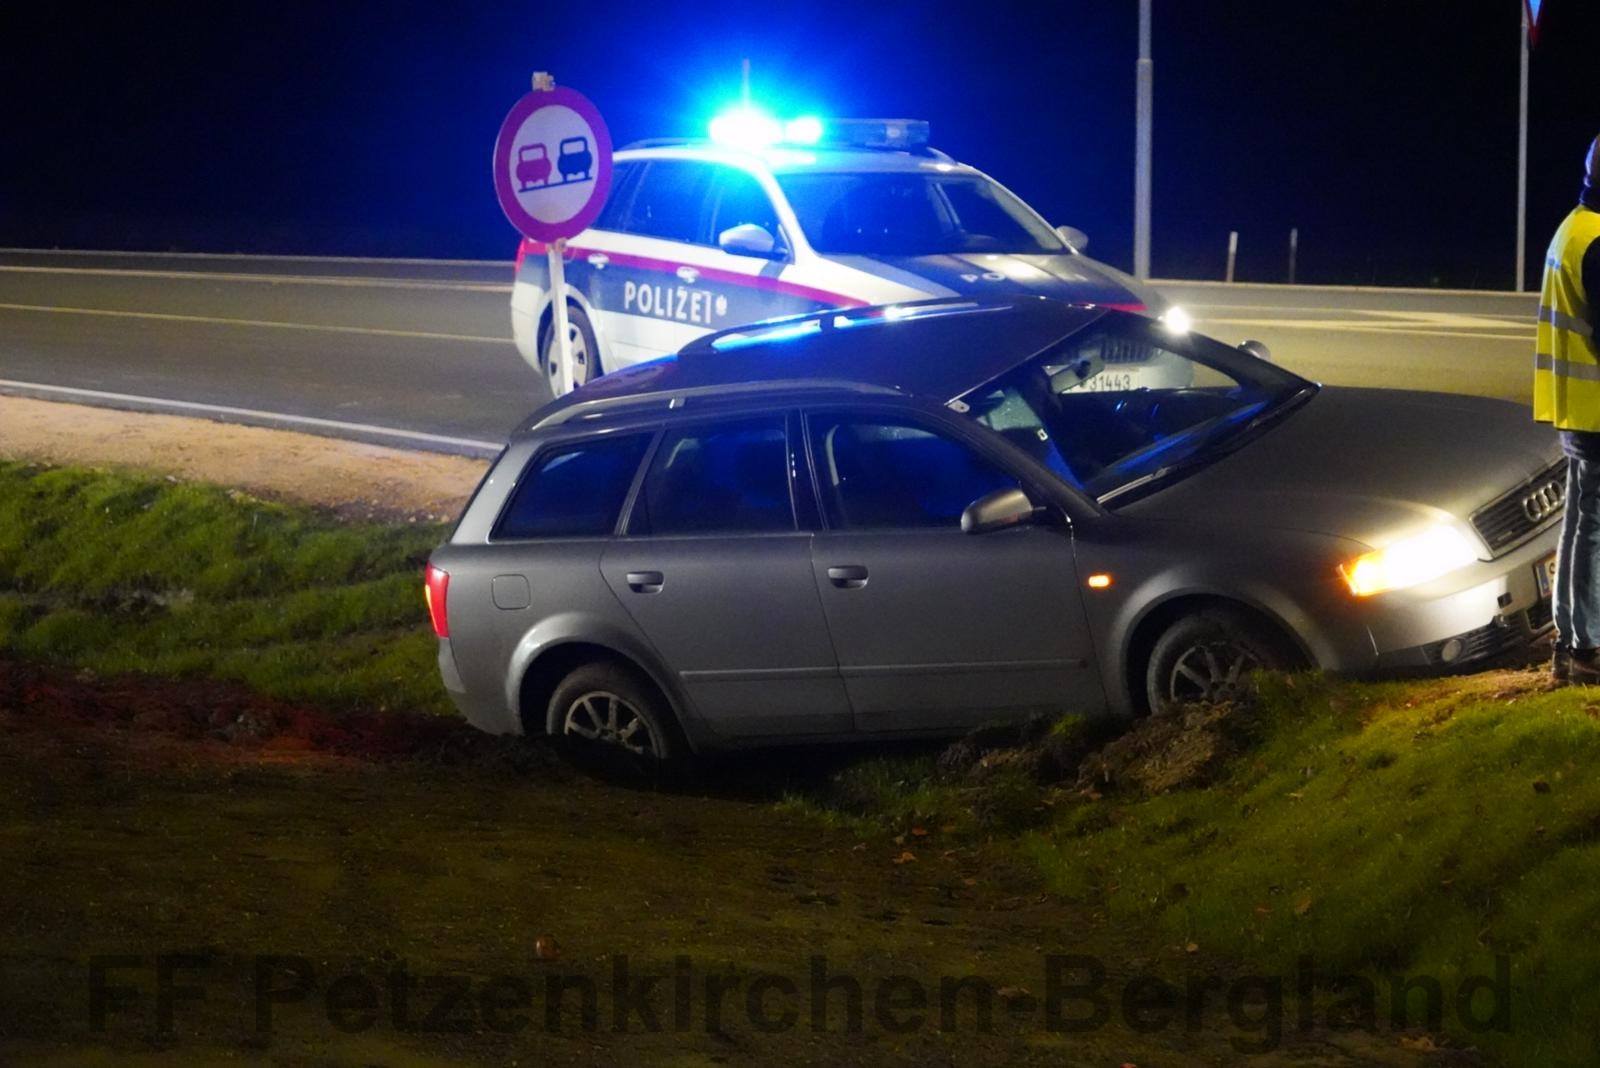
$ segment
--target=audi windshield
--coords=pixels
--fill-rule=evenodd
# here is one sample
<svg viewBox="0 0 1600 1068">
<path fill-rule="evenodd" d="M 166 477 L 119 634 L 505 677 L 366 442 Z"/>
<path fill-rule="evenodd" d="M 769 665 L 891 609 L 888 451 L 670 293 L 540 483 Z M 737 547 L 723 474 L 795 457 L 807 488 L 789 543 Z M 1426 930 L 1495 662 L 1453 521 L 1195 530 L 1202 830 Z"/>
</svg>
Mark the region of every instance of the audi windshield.
<svg viewBox="0 0 1600 1068">
<path fill-rule="evenodd" d="M 1106 327 L 1101 320 L 961 398 L 951 406 L 1008 439 L 1072 485 L 1106 503 L 1157 486 L 1237 446 L 1315 392 L 1317 386 L 1252 355 L 1196 334 L 1174 332 L 1155 322 L 1123 322 Z"/>
<path fill-rule="evenodd" d="M 895 255 L 908 256 L 973 253 L 1020 254 L 1059 254 L 1069 251 L 1058 236 L 1014 195 L 979 174 L 906 172 L 810 172 L 778 175 L 777 179 L 814 251 L 826 255 Z"/>
</svg>

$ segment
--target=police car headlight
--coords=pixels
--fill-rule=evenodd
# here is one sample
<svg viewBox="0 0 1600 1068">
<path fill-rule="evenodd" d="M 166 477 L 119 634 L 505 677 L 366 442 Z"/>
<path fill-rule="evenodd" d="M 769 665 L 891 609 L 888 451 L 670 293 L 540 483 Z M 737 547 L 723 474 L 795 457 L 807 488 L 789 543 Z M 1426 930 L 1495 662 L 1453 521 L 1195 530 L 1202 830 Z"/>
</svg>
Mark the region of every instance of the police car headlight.
<svg viewBox="0 0 1600 1068">
<path fill-rule="evenodd" d="M 1190 331 L 1193 325 L 1193 320 L 1190 314 L 1180 306 L 1172 305 L 1161 315 L 1160 322 L 1171 332 L 1177 334 L 1184 334 Z"/>
<path fill-rule="evenodd" d="M 1340 571 L 1352 594 L 1362 597 L 1423 584 L 1475 562 L 1478 558 L 1478 548 L 1468 536 L 1452 524 L 1440 523 L 1421 532 L 1392 543 L 1384 548 L 1361 555 L 1341 566 Z"/>
</svg>

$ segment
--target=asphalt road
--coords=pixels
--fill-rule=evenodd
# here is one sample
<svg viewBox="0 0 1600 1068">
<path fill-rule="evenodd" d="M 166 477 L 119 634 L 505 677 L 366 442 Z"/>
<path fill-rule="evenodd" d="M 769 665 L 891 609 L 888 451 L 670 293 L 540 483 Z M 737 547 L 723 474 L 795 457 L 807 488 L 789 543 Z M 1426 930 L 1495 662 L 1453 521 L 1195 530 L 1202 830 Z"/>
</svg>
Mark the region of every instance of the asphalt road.
<svg viewBox="0 0 1600 1068">
<path fill-rule="evenodd" d="M 304 429 L 383 442 L 491 455 L 508 430 L 550 396 L 537 375 L 520 359 L 510 338 L 510 264 L 61 254 L 0 252 L 0 389 L 58 399 L 185 411 L 240 421 L 283 425 L 282 414 L 298 417 Z"/>
<path fill-rule="evenodd" d="M 1530 401 L 1537 295 L 1524 294 L 1344 287 L 1324 287 L 1177 282 L 1157 282 L 1160 289 L 1195 315 L 1198 329 L 1234 344 L 1251 337 L 1268 345 L 1276 362 L 1309 378 L 1331 384 L 1435 390 L 1501 398 L 1525 403 Z"/>
<path fill-rule="evenodd" d="M 540 379 L 516 354 L 509 328 L 510 263 L 0 251 L 0 390 L 58 399 L 169 410 L 475 454 L 492 452 L 510 428 L 549 397 Z M 1442 390 L 1528 400 L 1536 298 L 1530 295 L 1165 282 L 1157 285 L 1194 313 L 1200 329 L 1233 343 L 1251 337 L 1267 343 L 1278 363 L 1326 383 Z"/>
</svg>

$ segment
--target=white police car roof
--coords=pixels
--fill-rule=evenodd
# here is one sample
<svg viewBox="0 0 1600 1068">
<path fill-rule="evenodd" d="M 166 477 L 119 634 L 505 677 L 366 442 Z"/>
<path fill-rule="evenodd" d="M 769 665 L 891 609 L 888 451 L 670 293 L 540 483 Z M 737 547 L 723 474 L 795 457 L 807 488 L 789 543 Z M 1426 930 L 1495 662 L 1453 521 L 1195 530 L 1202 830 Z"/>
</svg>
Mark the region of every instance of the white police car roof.
<svg viewBox="0 0 1600 1068">
<path fill-rule="evenodd" d="M 911 150 L 828 146 L 804 147 L 775 146 L 763 149 L 737 149 L 699 141 L 659 141 L 642 143 L 619 150 L 614 157 L 617 162 L 639 159 L 683 159 L 725 163 L 746 168 L 757 167 L 773 174 L 838 171 L 843 172 L 881 171 L 888 172 L 918 172 L 925 171 L 977 173 L 974 169 L 932 149 Z"/>
</svg>

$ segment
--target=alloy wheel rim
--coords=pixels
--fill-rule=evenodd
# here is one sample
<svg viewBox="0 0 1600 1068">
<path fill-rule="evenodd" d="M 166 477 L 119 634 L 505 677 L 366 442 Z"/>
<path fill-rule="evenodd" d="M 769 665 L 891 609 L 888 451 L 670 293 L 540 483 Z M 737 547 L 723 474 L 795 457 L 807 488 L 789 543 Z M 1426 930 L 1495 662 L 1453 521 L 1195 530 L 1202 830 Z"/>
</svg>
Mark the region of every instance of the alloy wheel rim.
<svg viewBox="0 0 1600 1068">
<path fill-rule="evenodd" d="M 568 332 L 570 350 L 572 362 L 572 387 L 576 388 L 586 383 L 588 372 L 588 355 L 585 336 L 576 324 L 569 323 Z M 546 357 L 546 368 L 553 394 L 558 378 L 558 347 L 552 334 Z"/>
<path fill-rule="evenodd" d="M 1168 697 L 1176 703 L 1215 703 L 1237 698 L 1242 691 L 1246 677 L 1263 666 L 1259 658 L 1247 649 L 1230 642 L 1204 642 L 1190 646 L 1176 658 L 1169 680 Z"/>
<path fill-rule="evenodd" d="M 650 724 L 631 703 L 615 694 L 603 691 L 596 691 L 581 695 L 572 702 L 565 715 L 563 727 L 564 735 L 600 745 L 619 748 L 640 757 L 654 758 L 659 752 L 656 738 Z"/>
</svg>

